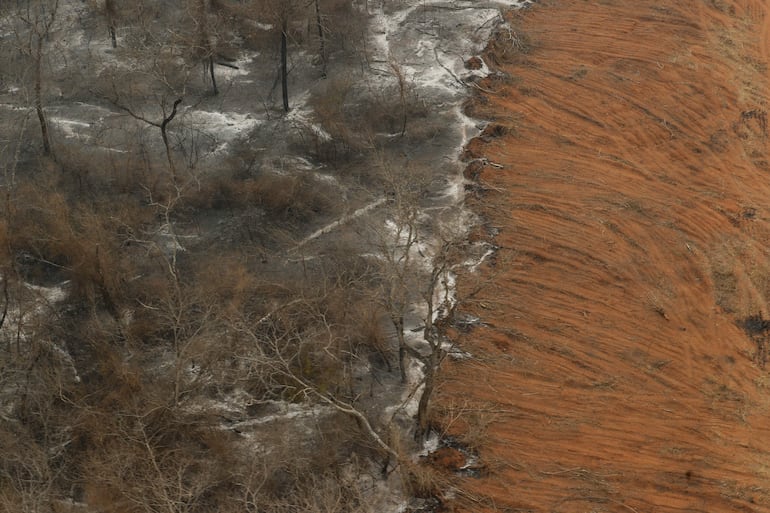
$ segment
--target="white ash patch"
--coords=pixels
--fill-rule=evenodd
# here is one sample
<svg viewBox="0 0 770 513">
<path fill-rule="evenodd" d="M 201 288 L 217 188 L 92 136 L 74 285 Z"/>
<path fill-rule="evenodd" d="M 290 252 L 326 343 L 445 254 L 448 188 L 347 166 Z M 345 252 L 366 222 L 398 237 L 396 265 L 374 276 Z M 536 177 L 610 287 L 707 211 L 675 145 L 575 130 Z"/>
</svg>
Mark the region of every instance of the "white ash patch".
<svg viewBox="0 0 770 513">
<path fill-rule="evenodd" d="M 153 244 L 169 258 L 173 258 L 177 253 L 187 251 L 185 247 L 181 244 L 185 240 L 194 240 L 200 237 L 194 234 L 181 234 L 177 233 L 175 227 L 165 223 L 155 231 Z"/>
<path fill-rule="evenodd" d="M 272 165 L 273 169 L 279 174 L 284 174 L 293 171 L 303 171 L 307 172 L 315 170 L 316 166 L 306 158 L 298 155 L 284 155 L 279 158 L 273 160 Z"/>
<path fill-rule="evenodd" d="M 0 108 L 7 110 L 16 111 L 28 111 L 32 109 L 29 107 L 20 106 L 12 104 L 2 103 L 0 103 Z"/>
<path fill-rule="evenodd" d="M 297 130 L 306 132 L 308 131 L 317 137 L 320 141 L 327 142 L 332 140 L 333 138 L 320 124 L 313 121 L 312 119 L 314 115 L 312 110 L 308 105 L 310 98 L 310 93 L 306 92 L 293 100 L 294 106 L 286 115 L 283 119 Z"/>
<path fill-rule="evenodd" d="M 250 24 L 256 28 L 260 30 L 267 31 L 273 30 L 274 26 L 272 24 L 268 24 L 259 22 L 251 22 Z"/>
<path fill-rule="evenodd" d="M 470 352 L 460 349 L 455 343 L 451 342 L 442 342 L 442 350 L 444 350 L 449 357 L 455 360 L 469 360 L 473 358 L 473 356 Z"/>
<path fill-rule="evenodd" d="M 261 53 L 255 51 L 242 54 L 232 62 L 226 62 L 227 65 L 219 64 L 215 61 L 215 74 L 219 82 L 220 77 L 231 82 L 241 77 L 249 75 L 251 73 L 250 68 L 255 59 L 261 55 Z"/>
<path fill-rule="evenodd" d="M 311 241 L 316 239 L 323 235 L 331 232 L 335 230 L 339 227 L 356 219 L 359 218 L 383 204 L 387 201 L 385 198 L 381 198 L 350 213 L 344 215 L 337 220 L 321 228 L 304 239 L 299 242 L 295 247 L 295 250 L 302 247 Z"/>
<path fill-rule="evenodd" d="M 469 80 L 472 78 L 484 78 L 488 76 L 490 72 L 490 70 L 481 55 L 477 55 L 472 56 L 477 59 L 481 66 L 477 69 L 467 69 L 461 74 L 461 78 L 465 81 Z"/>
<path fill-rule="evenodd" d="M 217 140 L 228 142 L 247 134 L 261 122 L 250 113 L 244 114 L 233 112 L 219 112 L 188 109 L 184 111 L 182 118 L 185 124 L 191 128 L 200 130 L 204 132 L 210 133 L 215 136 Z"/>
<path fill-rule="evenodd" d="M 247 406 L 254 401 L 254 398 L 243 389 L 237 388 L 228 394 L 216 399 L 197 398 L 196 401 L 184 403 L 185 410 L 191 413 L 207 413 L 217 415 L 227 420 L 236 419 L 242 419 L 246 415 L 245 411 Z"/>
<path fill-rule="evenodd" d="M 245 420 L 232 424 L 231 429 L 237 429 L 243 431 L 253 427 L 279 422 L 288 422 L 286 421 L 298 422 L 304 419 L 314 419 L 320 416 L 332 413 L 336 411 L 329 406 L 318 404 L 294 403 L 290 403 L 283 401 L 265 401 L 264 404 L 270 405 L 277 409 L 276 413 L 266 415 L 251 419 Z"/>
<path fill-rule="evenodd" d="M 339 183 L 338 179 L 334 176 L 316 171 L 313 171 L 312 174 L 313 178 L 320 182 L 327 183 L 333 185 L 338 185 Z"/>
<path fill-rule="evenodd" d="M 35 327 L 35 318 L 50 314 L 55 306 L 67 297 L 67 287 L 69 282 L 64 282 L 58 285 L 49 287 L 39 286 L 23 282 L 22 286 L 27 292 L 31 293 L 31 297 L 23 299 L 21 304 L 9 304 L 5 320 L 0 331 L 0 338 L 7 340 L 19 338 L 24 341 Z"/>
<path fill-rule="evenodd" d="M 486 123 L 481 122 L 466 115 L 460 105 L 456 105 L 453 110 L 457 119 L 458 119 L 461 127 L 461 140 L 458 146 L 456 155 L 460 155 L 471 139 L 476 138 L 485 127 Z"/>
<path fill-rule="evenodd" d="M 69 282 L 65 282 L 59 285 L 48 287 L 32 285 L 33 284 L 26 284 L 27 288 L 32 291 L 48 305 L 52 305 L 65 299 L 67 295 L 65 288 Z"/>
<path fill-rule="evenodd" d="M 407 383 L 401 395 L 401 403 L 385 408 L 383 416 L 383 421 L 389 423 L 390 419 L 401 412 L 410 418 L 416 417 L 418 409 L 420 398 L 424 389 L 424 364 L 415 358 L 409 358 L 407 362 L 406 369 Z"/>
<path fill-rule="evenodd" d="M 421 450 L 416 455 L 415 461 L 417 461 L 420 457 L 424 457 L 429 455 L 436 451 L 440 446 L 440 438 L 437 432 L 432 431 L 425 441 Z"/>
<path fill-rule="evenodd" d="M 47 119 L 60 130 L 61 130 L 66 138 L 86 139 L 90 139 L 90 135 L 84 132 L 92 127 L 90 123 L 76 120 L 63 118 L 55 116 L 51 116 Z"/>
<path fill-rule="evenodd" d="M 17 303 L 7 305 L 7 311 L 0 332 L 0 340 L 4 344 L 19 344 L 23 351 L 27 350 L 31 337 L 35 337 L 36 343 L 48 349 L 68 373 L 67 379 L 74 383 L 79 383 L 81 379 L 78 373 L 72 356 L 61 346 L 47 339 L 45 333 L 38 333 L 39 329 L 38 320 L 52 314 L 56 305 L 66 299 L 68 282 L 53 286 L 41 286 L 23 282 L 21 286 L 31 295 Z M 15 388 L 11 387 L 0 391 L 0 404 L 6 405 L 5 410 L 6 414 L 11 411 L 18 397 L 14 392 Z"/>
<path fill-rule="evenodd" d="M 478 268 L 491 256 L 496 252 L 497 248 L 487 243 L 478 243 L 484 250 L 480 257 L 466 260 L 463 264 L 466 268 L 468 272 L 473 273 L 477 272 Z"/>
</svg>

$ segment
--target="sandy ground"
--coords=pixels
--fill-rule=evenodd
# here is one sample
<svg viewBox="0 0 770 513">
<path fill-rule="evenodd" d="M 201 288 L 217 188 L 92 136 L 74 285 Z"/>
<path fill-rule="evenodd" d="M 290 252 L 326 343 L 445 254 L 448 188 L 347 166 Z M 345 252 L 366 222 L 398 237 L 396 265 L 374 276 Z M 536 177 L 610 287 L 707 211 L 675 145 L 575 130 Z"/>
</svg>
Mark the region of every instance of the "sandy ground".
<svg viewBox="0 0 770 513">
<path fill-rule="evenodd" d="M 486 288 L 473 308 L 487 324 L 462 337 L 462 347 L 476 355 L 476 360 L 446 363 L 436 411 L 452 422 L 449 430 L 477 443 L 487 472 L 480 479 L 462 478 L 457 511 L 672 512 L 768 511 L 770 507 L 770 379 L 766 366 L 770 324 L 756 318 L 746 330 L 746 318 L 770 315 L 770 173 L 767 138 L 768 51 L 770 47 L 770 5 L 760 0 L 661 0 L 649 3 L 632 0 L 553 0 L 510 16 L 523 51 L 499 64 L 513 79 L 508 85 L 488 80 L 484 86 L 493 90 L 472 113 L 496 119 L 505 129 L 471 144 L 469 153 L 503 165 L 484 167 L 479 180 L 489 191 L 470 202 L 488 221 L 502 250 L 484 273 L 497 284 Z"/>
</svg>

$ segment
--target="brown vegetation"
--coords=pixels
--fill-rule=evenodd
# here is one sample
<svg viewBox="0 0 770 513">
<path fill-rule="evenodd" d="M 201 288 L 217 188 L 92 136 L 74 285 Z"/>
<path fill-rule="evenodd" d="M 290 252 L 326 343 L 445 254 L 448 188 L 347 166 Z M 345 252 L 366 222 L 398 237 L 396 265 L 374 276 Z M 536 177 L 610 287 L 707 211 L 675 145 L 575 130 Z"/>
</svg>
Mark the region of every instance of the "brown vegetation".
<svg viewBox="0 0 770 513">
<path fill-rule="evenodd" d="M 702 2 L 692 1 L 540 1 L 536 7 L 510 16 L 511 29 L 498 34 L 485 58 L 498 67 L 498 76 L 479 84 L 492 93 L 480 96 L 471 109 L 473 116 L 515 121 L 515 129 L 491 133 L 469 145 L 468 157 L 484 157 L 472 172 L 484 193 L 472 203 L 486 218 L 496 244 L 515 252 L 515 259 L 498 270 L 498 286 L 481 292 L 476 310 L 486 324 L 464 337 L 463 344 L 477 359 L 446 365 L 437 413 L 484 403 L 494 415 L 478 448 L 490 475 L 462 481 L 463 496 L 455 502 L 460 511 L 659 512 L 690 511 L 765 511 L 770 504 L 766 445 L 769 401 L 763 341 L 770 297 L 766 110 L 770 16 L 765 2 L 742 0 Z M 457 420 L 448 430 L 461 436 L 469 427 Z"/>
</svg>

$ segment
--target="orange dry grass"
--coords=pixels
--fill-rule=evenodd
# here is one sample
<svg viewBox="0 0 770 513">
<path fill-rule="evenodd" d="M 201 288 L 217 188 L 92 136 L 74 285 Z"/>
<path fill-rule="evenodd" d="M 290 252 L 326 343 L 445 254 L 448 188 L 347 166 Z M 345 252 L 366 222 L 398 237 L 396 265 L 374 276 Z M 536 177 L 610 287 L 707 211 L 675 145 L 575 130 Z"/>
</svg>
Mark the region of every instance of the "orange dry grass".
<svg viewBox="0 0 770 513">
<path fill-rule="evenodd" d="M 516 122 L 513 130 L 487 142 L 475 141 L 469 151 L 504 165 L 504 170 L 486 166 L 479 178 L 495 190 L 473 205 L 501 230 L 495 242 L 517 254 L 497 278 L 499 286 L 486 292 L 479 313 L 491 327 L 475 330 L 462 342 L 480 361 L 446 364 L 438 406 L 462 404 L 471 409 L 481 404 L 496 414 L 480 451 L 491 472 L 486 477 L 462 481 L 463 493 L 455 505 L 462 511 L 679 512 L 766 511 L 770 506 L 770 383 L 754 342 L 736 323 L 755 313 L 770 317 L 770 171 L 767 150 L 767 105 L 770 4 L 759 0 L 602 0 L 558 0 L 512 16 L 512 25 L 528 39 L 529 51 L 500 65 L 515 79 L 496 94 L 489 95 L 481 113 Z"/>
</svg>

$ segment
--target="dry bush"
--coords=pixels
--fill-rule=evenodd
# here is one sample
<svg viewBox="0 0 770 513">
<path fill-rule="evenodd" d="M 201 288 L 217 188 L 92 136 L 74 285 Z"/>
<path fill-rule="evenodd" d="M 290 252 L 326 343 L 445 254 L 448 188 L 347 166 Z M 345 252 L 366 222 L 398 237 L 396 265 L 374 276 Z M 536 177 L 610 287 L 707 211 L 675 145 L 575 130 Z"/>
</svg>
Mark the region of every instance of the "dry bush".
<svg viewBox="0 0 770 513">
<path fill-rule="evenodd" d="M 295 401 L 313 397 L 294 377 L 311 384 L 315 390 L 341 397 L 351 397 L 351 388 L 349 367 L 352 356 L 349 352 L 349 344 L 347 340 L 337 335 L 335 327 L 326 317 L 322 301 L 318 298 L 308 298 L 301 301 L 294 302 L 275 311 L 267 321 L 263 322 L 258 337 L 263 340 L 262 345 L 268 349 L 268 357 L 277 363 L 270 363 L 264 371 L 277 370 L 273 385 L 280 399 Z"/>
<path fill-rule="evenodd" d="M 224 314 L 245 310 L 254 307 L 253 300 L 255 288 L 258 286 L 257 277 L 247 265 L 247 256 L 234 252 L 225 256 L 215 251 L 199 255 L 190 265 L 192 280 L 202 297 L 217 305 L 217 310 Z"/>
<path fill-rule="evenodd" d="M 364 506 L 359 490 L 345 482 L 339 475 L 332 471 L 328 470 L 320 472 L 303 476 L 302 483 L 293 490 L 290 499 L 267 506 L 266 511 L 278 513 L 285 511 L 315 513 L 337 513 L 361 511 Z"/>
<path fill-rule="evenodd" d="M 70 362 L 63 358 L 61 352 L 48 340 L 47 325 L 41 322 L 34 332 L 28 332 L 22 344 L 13 351 L 2 352 L 0 377 L 0 401 L 3 405 L 3 414 L 0 420 L 0 475 L 0 511 L 36 512 L 44 510 L 60 489 L 71 483 L 71 428 L 76 419 L 68 410 L 76 387 Z"/>
<path fill-rule="evenodd" d="M 131 254 L 123 247 L 129 232 L 137 230 L 147 219 L 146 213 L 135 203 L 125 207 L 119 200 L 109 205 L 102 205 L 93 198 L 73 199 L 56 188 L 56 184 L 42 180 L 38 183 L 22 184 L 14 191 L 7 226 L 8 249 L 16 256 L 25 279 L 41 284 L 49 284 L 70 280 L 70 290 L 73 299 L 83 299 L 93 304 L 101 302 L 115 316 L 121 296 L 122 283 L 132 274 Z"/>
<path fill-rule="evenodd" d="M 316 157 L 325 162 L 339 163 L 349 159 L 354 155 L 369 147 L 371 137 L 368 130 L 361 130 L 361 123 L 356 121 L 349 111 L 353 92 L 353 82 L 349 76 L 333 76 L 322 83 L 313 95 L 311 101 L 317 120 L 326 133 L 310 130 L 305 131 L 305 138 L 310 141 Z"/>
<path fill-rule="evenodd" d="M 387 344 L 385 335 L 377 324 L 378 306 L 372 299 L 365 282 L 353 267 L 336 268 L 333 263 L 317 259 L 306 263 L 304 269 L 298 266 L 296 276 L 284 270 L 280 276 L 280 283 L 271 282 L 255 283 L 228 310 L 236 329 L 230 332 L 241 339 L 229 342 L 238 361 L 252 361 L 250 391 L 257 396 L 295 401 L 316 398 L 299 384 L 296 377 L 323 393 L 332 393 L 345 400 L 352 400 L 357 394 L 352 376 L 358 370 L 367 366 L 369 357 L 374 354 L 386 359 Z M 255 357 L 255 345 L 261 348 Z"/>
<path fill-rule="evenodd" d="M 377 296 L 378 290 L 376 271 L 366 259 L 358 256 L 357 251 L 345 243 L 340 243 L 326 255 L 318 274 L 324 277 L 322 286 L 325 294 L 323 301 L 324 316 L 333 327 L 335 336 L 344 342 L 349 353 L 370 361 L 375 361 L 391 370 L 391 352 L 389 336 L 383 321 L 386 315 Z"/>
<path fill-rule="evenodd" d="M 328 37 L 329 53 L 340 52 L 346 55 L 352 55 L 356 57 L 366 49 L 365 39 L 367 35 L 364 29 L 368 22 L 366 12 L 362 9 L 357 9 L 352 3 L 345 0 L 327 0 L 323 6 Z M 361 27 L 360 31 L 351 30 L 352 27 Z"/>
<path fill-rule="evenodd" d="M 441 424 L 445 427 L 442 431 L 458 441 L 464 447 L 473 451 L 479 451 L 481 448 L 489 443 L 489 427 L 499 420 L 499 415 L 495 413 L 494 409 L 485 409 L 480 406 L 467 408 L 460 412 L 453 412 L 461 417 L 452 419 L 455 424 L 449 425 L 446 424 L 446 416 Z"/>
<path fill-rule="evenodd" d="M 333 77 L 326 81 L 314 92 L 311 101 L 317 120 L 326 133 L 308 129 L 304 135 L 318 159 L 330 163 L 339 164 L 363 153 L 370 152 L 378 139 L 390 140 L 395 136 L 406 136 L 413 143 L 432 137 L 444 128 L 440 120 L 430 121 L 428 104 L 419 97 L 416 88 L 402 72 L 400 67 L 393 63 L 393 74 L 382 81 L 385 85 L 376 89 L 359 90 L 350 77 Z"/>
<path fill-rule="evenodd" d="M 450 478 L 430 465 L 412 462 L 407 458 L 402 461 L 402 474 L 403 485 L 411 496 L 422 498 L 429 498 L 440 497 L 444 491 L 448 489 L 450 484 Z"/>
<path fill-rule="evenodd" d="M 345 327 L 352 346 L 358 352 L 368 352 L 373 359 L 384 365 L 388 371 L 392 370 L 393 349 L 390 345 L 390 338 L 383 321 L 385 314 L 382 310 L 381 305 L 372 299 L 357 301 L 351 308 L 348 316 L 349 320 Z"/>
<path fill-rule="evenodd" d="M 28 279 L 43 281 L 52 277 L 46 275 L 52 273 L 61 274 L 60 270 L 66 268 L 70 263 L 68 256 L 77 252 L 77 242 L 72 235 L 68 221 L 72 213 L 71 206 L 63 194 L 54 190 L 54 184 L 41 183 L 41 187 L 34 184 L 21 184 L 13 193 L 6 210 L 7 235 L 8 246 L 13 255 L 24 255 L 24 260 L 40 264 L 28 266 Z"/>
<path fill-rule="evenodd" d="M 333 187 L 319 182 L 305 175 L 266 175 L 259 176 L 252 185 L 252 193 L 259 204 L 270 214 L 279 218 L 293 220 L 299 222 L 307 222 L 320 215 L 327 213 L 333 208 L 337 194 Z"/>
<path fill-rule="evenodd" d="M 138 362 L 129 358 L 125 349 L 108 337 L 103 325 L 92 320 L 82 334 L 84 338 L 79 349 L 75 354 L 79 356 L 78 360 L 83 362 L 80 367 L 83 385 L 77 398 L 78 405 L 83 408 L 83 418 L 76 433 L 85 447 L 92 443 L 98 445 L 111 436 L 113 415 L 120 413 L 135 413 L 143 403 L 148 403 L 143 407 L 158 403 L 152 396 L 153 389 L 148 383 L 144 372 Z"/>
<path fill-rule="evenodd" d="M 59 187 L 79 196 L 87 195 L 97 200 L 125 203 L 145 196 L 147 186 L 153 182 L 152 176 L 160 172 L 156 169 L 148 169 L 145 162 L 141 162 L 136 155 L 140 152 L 133 148 L 125 154 L 115 153 L 96 147 L 95 148 L 68 146 L 57 149 L 57 161 L 60 167 Z"/>
<path fill-rule="evenodd" d="M 238 507 L 234 512 L 266 513 L 271 512 L 305 512 L 310 513 L 371 511 L 363 501 L 362 488 L 373 481 L 369 474 L 373 470 L 360 446 L 360 437 L 349 418 L 340 414 L 320 417 L 317 432 L 308 439 L 304 437 L 300 439 L 283 436 L 279 433 L 260 433 L 260 442 L 270 449 L 266 454 L 261 451 L 246 452 L 232 464 L 230 482 L 234 485 L 230 495 Z M 231 511 L 226 508 L 218 511 Z"/>
<path fill-rule="evenodd" d="M 427 117 L 430 113 L 428 105 L 419 97 L 416 86 L 404 76 L 399 65 L 392 63 L 393 75 L 388 86 L 380 91 L 369 91 L 373 98 L 361 105 L 360 120 L 365 121 L 374 133 L 385 132 L 389 134 L 399 134 L 404 132 L 410 134 L 412 125 Z"/>
<path fill-rule="evenodd" d="M 288 5 L 290 0 L 282 0 L 278 3 L 246 1 L 239 4 L 232 2 L 216 1 L 216 9 L 220 16 L 224 17 L 226 24 L 234 30 L 242 39 L 241 48 L 263 52 L 267 49 L 277 54 L 279 50 L 280 20 L 276 19 L 281 15 L 276 10 L 276 6 L 283 7 L 281 3 Z M 310 4 L 305 3 L 301 4 L 297 3 L 292 6 L 296 7 L 291 14 L 287 28 L 289 43 L 296 45 L 302 45 L 307 37 L 309 16 L 311 13 Z"/>
<path fill-rule="evenodd" d="M 36 454 L 54 454 L 59 445 L 33 452 L 30 447 L 18 452 L 28 468 L 37 467 L 39 475 L 31 482 L 29 473 L 24 479 L 26 496 L 36 498 L 38 507 L 12 511 L 47 511 L 46 507 L 54 500 L 70 498 L 88 503 L 90 508 L 105 512 L 174 511 L 218 511 L 219 502 L 225 503 L 227 495 L 218 492 L 226 481 L 232 452 L 217 439 L 221 436 L 210 429 L 202 429 L 197 419 L 170 418 L 167 411 L 148 409 L 135 409 L 100 413 L 92 408 L 87 410 L 73 436 L 64 446 L 76 449 L 76 453 L 68 454 L 63 462 L 76 476 L 57 475 L 59 469 Z M 0 507 L 8 503 L 9 495 L 0 496 Z M 0 447 L 9 448 L 3 441 L 0 433 Z M 2 483 L 11 483 L 1 478 Z"/>
<path fill-rule="evenodd" d="M 531 53 L 535 45 L 529 36 L 521 31 L 511 27 L 508 24 L 493 32 L 492 38 L 485 49 L 484 56 L 487 63 L 498 67 L 509 64 L 520 62 L 527 54 Z"/>
<path fill-rule="evenodd" d="M 277 54 L 279 46 L 278 41 L 275 36 L 271 31 L 255 27 L 253 22 L 250 16 L 239 16 L 231 18 L 233 22 L 233 26 L 242 39 L 241 49 L 264 52 L 267 49 L 272 49 Z"/>
<path fill-rule="evenodd" d="M 320 181 L 304 173 L 281 174 L 265 172 L 255 177 L 243 179 L 236 178 L 233 174 L 223 174 L 210 177 L 202 183 L 200 188 L 189 193 L 183 200 L 182 207 L 190 209 L 212 209 L 236 211 L 256 207 L 263 209 L 272 221 L 290 222 L 296 224 L 303 224 L 314 220 L 319 217 L 327 216 L 339 209 L 335 201 L 340 195 L 333 185 Z"/>
<path fill-rule="evenodd" d="M 112 426 L 113 436 L 101 446 L 90 448 L 88 463 L 83 470 L 88 502 L 102 511 L 109 512 L 160 511 L 204 511 L 217 508 L 211 501 L 212 496 L 223 496 L 217 492 L 227 476 L 229 454 L 224 455 L 209 449 L 194 419 L 177 418 L 167 410 L 157 410 L 140 416 L 123 417 Z"/>
</svg>

